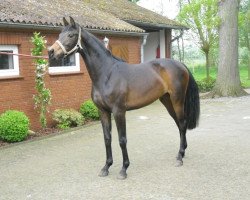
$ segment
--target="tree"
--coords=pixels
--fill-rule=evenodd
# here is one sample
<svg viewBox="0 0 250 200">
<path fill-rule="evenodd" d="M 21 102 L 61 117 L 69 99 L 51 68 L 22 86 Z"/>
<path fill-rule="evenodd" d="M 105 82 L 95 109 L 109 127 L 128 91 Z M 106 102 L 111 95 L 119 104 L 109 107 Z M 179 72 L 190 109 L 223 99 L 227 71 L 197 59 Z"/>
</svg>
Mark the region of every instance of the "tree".
<svg viewBox="0 0 250 200">
<path fill-rule="evenodd" d="M 212 96 L 240 96 L 246 94 L 246 93 L 241 86 L 239 73 L 238 62 L 238 19 L 239 1 L 237 0 L 219 0 L 219 15 L 220 19 L 219 34 L 219 60 L 218 73 L 216 83 L 214 88 L 212 92 L 211 91 Z"/>
<path fill-rule="evenodd" d="M 218 8 L 217 4 L 217 0 L 190 0 L 186 1 L 184 0 L 180 0 L 181 9 L 178 18 L 181 22 L 187 24 L 187 26 L 191 28 L 191 29 L 194 34 L 194 40 L 192 41 L 198 41 L 198 44 L 201 50 L 205 55 L 206 59 L 206 71 L 207 79 L 209 79 L 210 57 L 210 51 L 214 44 L 217 39 L 217 27 L 219 23 L 219 20 L 217 16 Z"/>
</svg>

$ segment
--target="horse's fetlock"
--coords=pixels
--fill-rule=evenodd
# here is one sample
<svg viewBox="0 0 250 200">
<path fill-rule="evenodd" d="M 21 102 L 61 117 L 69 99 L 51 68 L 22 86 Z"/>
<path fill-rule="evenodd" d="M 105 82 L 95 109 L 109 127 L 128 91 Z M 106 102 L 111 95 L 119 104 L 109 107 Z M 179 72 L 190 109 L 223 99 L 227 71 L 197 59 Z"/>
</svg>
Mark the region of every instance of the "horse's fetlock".
<svg viewBox="0 0 250 200">
<path fill-rule="evenodd" d="M 185 155 L 185 150 L 181 149 L 180 148 L 179 153 L 183 158 Z"/>
<path fill-rule="evenodd" d="M 127 169 L 128 168 L 130 164 L 129 160 L 128 160 L 124 162 L 124 167 Z"/>
<path fill-rule="evenodd" d="M 106 162 L 107 165 L 110 166 L 113 164 L 113 159 L 108 159 Z"/>
</svg>

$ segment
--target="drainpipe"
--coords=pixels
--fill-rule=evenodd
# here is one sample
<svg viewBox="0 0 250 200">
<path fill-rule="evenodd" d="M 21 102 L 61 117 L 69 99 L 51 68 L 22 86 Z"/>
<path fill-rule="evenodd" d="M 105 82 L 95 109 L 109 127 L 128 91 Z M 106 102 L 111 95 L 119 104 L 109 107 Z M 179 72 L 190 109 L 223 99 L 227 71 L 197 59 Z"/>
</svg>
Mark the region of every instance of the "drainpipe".
<svg viewBox="0 0 250 200">
<path fill-rule="evenodd" d="M 165 58 L 166 56 L 166 47 L 165 43 L 166 45 L 165 40 L 165 29 L 161 30 L 160 31 L 160 58 Z"/>
<path fill-rule="evenodd" d="M 145 62 L 144 61 L 144 45 L 145 47 L 147 40 L 147 36 L 149 35 L 145 35 L 142 37 L 141 46 L 141 63 Z"/>
</svg>

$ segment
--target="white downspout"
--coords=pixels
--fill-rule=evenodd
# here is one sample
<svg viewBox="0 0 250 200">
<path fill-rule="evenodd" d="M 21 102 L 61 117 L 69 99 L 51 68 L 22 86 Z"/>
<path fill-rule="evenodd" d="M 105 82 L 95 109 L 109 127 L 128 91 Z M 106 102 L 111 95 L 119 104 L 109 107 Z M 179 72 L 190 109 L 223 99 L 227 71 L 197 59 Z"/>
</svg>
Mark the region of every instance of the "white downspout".
<svg viewBox="0 0 250 200">
<path fill-rule="evenodd" d="M 165 30 L 160 30 L 160 58 L 165 58 L 166 56 L 166 50 L 165 43 L 166 45 L 165 40 Z"/>
<path fill-rule="evenodd" d="M 145 47 L 147 40 L 147 36 L 149 35 L 144 35 L 141 42 L 141 63 L 145 62 L 144 61 L 144 45 Z"/>
</svg>

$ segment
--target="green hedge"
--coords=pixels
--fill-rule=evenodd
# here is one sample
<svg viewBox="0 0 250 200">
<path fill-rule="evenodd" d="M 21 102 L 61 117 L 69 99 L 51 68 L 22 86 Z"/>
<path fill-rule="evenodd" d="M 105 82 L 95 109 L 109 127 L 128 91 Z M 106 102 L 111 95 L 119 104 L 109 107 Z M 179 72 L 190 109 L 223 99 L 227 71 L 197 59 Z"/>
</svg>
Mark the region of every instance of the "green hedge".
<svg viewBox="0 0 250 200">
<path fill-rule="evenodd" d="M 99 120 L 100 118 L 99 111 L 98 109 L 92 100 L 88 100 L 82 104 L 80 108 L 80 112 L 86 119 Z"/>
<path fill-rule="evenodd" d="M 215 84 L 216 81 L 217 80 L 211 77 L 208 79 L 206 78 L 202 80 L 198 81 L 197 82 L 198 88 L 199 86 L 199 91 L 202 92 L 208 92 L 212 90 Z"/>
<path fill-rule="evenodd" d="M 9 110 L 0 115 L 0 139 L 1 139 L 8 142 L 18 142 L 24 140 L 28 135 L 29 125 L 30 125 L 28 117 L 22 112 L 14 110 Z"/>
</svg>

